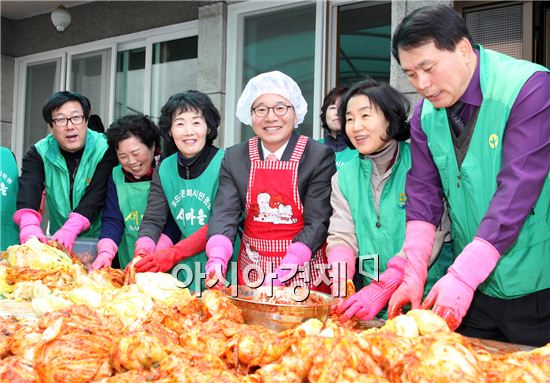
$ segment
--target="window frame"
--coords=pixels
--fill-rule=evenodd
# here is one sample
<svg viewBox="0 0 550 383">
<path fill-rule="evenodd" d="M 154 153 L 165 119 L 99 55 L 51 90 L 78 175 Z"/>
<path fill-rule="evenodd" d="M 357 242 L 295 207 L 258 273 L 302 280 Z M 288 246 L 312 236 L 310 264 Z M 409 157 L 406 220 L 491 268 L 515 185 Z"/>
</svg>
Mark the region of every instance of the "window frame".
<svg viewBox="0 0 550 383">
<path fill-rule="evenodd" d="M 116 60 L 118 51 L 141 47 L 146 47 L 146 65 L 145 76 L 146 92 L 144 100 L 144 113 L 150 113 L 152 52 L 152 48 L 155 43 L 189 37 L 198 36 L 198 19 L 177 24 L 155 28 L 133 33 L 66 47 L 50 51 L 15 58 L 14 73 L 14 85 L 11 140 L 11 145 L 18 161 L 19 167 L 24 153 L 23 143 L 24 135 L 23 130 L 16 127 L 24 126 L 26 79 L 28 66 L 61 59 L 60 69 L 59 90 L 67 90 L 70 86 L 70 67 L 73 56 L 86 54 L 104 50 L 108 51 L 108 90 L 106 111 L 107 115 L 104 119 L 104 125 L 109 126 L 113 121 L 116 72 Z"/>
<path fill-rule="evenodd" d="M 240 130 L 241 124 L 235 115 L 237 101 L 243 89 L 242 83 L 243 79 L 244 26 L 245 18 L 250 16 L 263 15 L 274 12 L 308 6 L 315 4 L 315 57 L 321 57 L 321 60 L 315 60 L 314 67 L 314 100 L 313 105 L 308 105 L 308 113 L 313 113 L 313 139 L 321 138 L 321 129 L 320 119 L 315 117 L 320 112 L 325 86 L 324 71 L 326 67 L 326 31 L 327 3 L 312 0 L 288 3 L 280 2 L 246 2 L 228 5 L 227 30 L 227 55 L 226 78 L 226 99 L 224 120 L 225 132 L 222 147 L 228 147 L 240 142 Z"/>
</svg>

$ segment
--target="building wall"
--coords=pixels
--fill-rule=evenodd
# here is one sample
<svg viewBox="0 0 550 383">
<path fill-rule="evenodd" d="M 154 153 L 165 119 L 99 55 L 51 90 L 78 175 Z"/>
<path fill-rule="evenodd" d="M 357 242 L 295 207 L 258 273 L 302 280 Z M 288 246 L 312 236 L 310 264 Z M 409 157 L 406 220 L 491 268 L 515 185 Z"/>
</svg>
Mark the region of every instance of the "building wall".
<svg viewBox="0 0 550 383">
<path fill-rule="evenodd" d="M 106 1 L 96 1 L 69 9 L 72 19 L 70 26 L 63 32 L 57 32 L 51 23 L 50 14 L 45 14 L 17 21 L 2 19 L 1 53 L 2 57 L 1 68 L 2 82 L 1 145 L 10 146 L 13 102 L 14 58 L 80 44 L 154 28 L 199 19 L 198 71 L 197 88 L 209 94 L 223 116 L 225 112 L 226 82 L 226 61 L 227 1 L 175 1 L 171 2 L 139 1 L 128 2 Z M 392 32 L 405 15 L 417 8 L 438 2 L 453 3 L 447 0 L 427 1 L 409 0 L 407 1 L 392 1 Z M 419 98 L 405 77 L 396 61 L 392 59 L 391 68 L 391 84 L 406 95 L 413 102 Z M 223 142 L 224 130 L 221 126 L 219 142 Z"/>
<path fill-rule="evenodd" d="M 198 43 L 198 69 L 197 88 L 202 91 L 208 94 L 223 117 L 225 113 L 226 79 L 226 56 L 227 4 L 223 2 L 214 4 L 201 6 L 199 10 Z M 219 135 L 217 144 L 224 142 L 223 137 L 225 130 L 223 125 L 218 129 Z"/>
<path fill-rule="evenodd" d="M 1 58 L 0 66 L 2 74 L 0 83 L 1 85 L 1 94 L 0 123 L 0 145 L 8 147 L 11 147 L 11 140 L 12 118 L 13 104 L 14 82 L 14 66 L 15 60 L 11 57 L 2 55 Z"/>
<path fill-rule="evenodd" d="M 410 0 L 408 1 L 392 1 L 392 36 L 397 26 L 404 17 L 416 9 L 437 3 L 440 4 L 447 4 L 452 6 L 453 1 L 445 0 L 432 1 Z M 410 84 L 397 61 L 392 56 L 390 78 L 390 84 L 406 96 L 413 106 L 418 101 L 420 96 L 416 93 L 414 89 Z"/>
<path fill-rule="evenodd" d="M 225 38 L 227 6 L 225 1 L 173 1 L 169 2 L 143 1 L 96 1 L 68 9 L 71 14 L 71 25 L 63 32 L 56 31 L 51 22 L 50 13 L 19 20 L 1 19 L 1 88 L 2 106 L 0 118 L 0 145 L 11 147 L 11 140 L 14 82 L 14 64 L 15 58 L 108 38 L 160 27 L 199 19 L 200 38 L 199 43 L 199 69 L 198 88 L 207 92 L 212 98 L 216 106 L 221 108 L 225 102 Z M 200 18 L 199 7 L 202 9 Z"/>
<path fill-rule="evenodd" d="M 199 7 L 217 2 L 211 1 L 173 1 L 169 2 L 141 1 L 96 1 L 79 6 L 73 7 L 68 9 L 71 15 L 71 25 L 63 32 L 59 32 L 53 27 L 49 13 L 20 20 L 12 21 L 2 18 L 2 55 L 18 57 L 99 40 L 115 36 L 137 32 L 163 26 L 194 20 L 198 19 Z M 4 22 L 9 25 L 4 28 Z M 13 43 L 16 37 L 17 43 Z"/>
</svg>

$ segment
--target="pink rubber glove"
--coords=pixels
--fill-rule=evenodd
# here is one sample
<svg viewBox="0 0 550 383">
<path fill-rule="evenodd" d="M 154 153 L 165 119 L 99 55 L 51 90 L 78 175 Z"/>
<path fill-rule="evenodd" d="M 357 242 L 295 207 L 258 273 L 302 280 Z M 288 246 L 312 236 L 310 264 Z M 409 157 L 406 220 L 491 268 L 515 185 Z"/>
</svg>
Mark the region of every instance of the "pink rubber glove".
<svg viewBox="0 0 550 383">
<path fill-rule="evenodd" d="M 103 238 L 99 240 L 97 245 L 98 253 L 94 261 L 91 266 L 91 270 L 98 270 L 106 267 L 110 267 L 115 256 L 118 250 L 118 246 L 116 244 L 112 239 L 108 238 Z"/>
<path fill-rule="evenodd" d="M 208 225 L 205 225 L 187 238 L 183 239 L 173 246 L 160 250 L 159 251 L 160 241 L 157 245 L 157 250 L 152 254 L 143 258 L 134 265 L 135 270 L 139 272 L 167 272 L 175 265 L 182 260 L 193 256 L 205 250 Z"/>
<path fill-rule="evenodd" d="M 207 241 L 206 248 L 206 253 L 208 260 L 205 266 L 205 270 L 207 275 L 207 281 L 214 278 L 219 282 L 223 282 L 225 279 L 228 263 L 231 258 L 233 251 L 233 246 L 231 240 L 227 237 L 220 234 L 215 234 Z M 217 283 L 214 285 L 208 287 L 217 289 L 222 288 L 222 283 Z"/>
<path fill-rule="evenodd" d="M 71 212 L 68 219 L 60 229 L 52 236 L 52 240 L 54 240 L 58 242 L 67 248 L 67 249 L 72 250 L 77 237 L 80 233 L 86 230 L 90 227 L 90 222 L 87 218 L 80 214 L 75 212 Z"/>
<path fill-rule="evenodd" d="M 293 242 L 288 247 L 285 256 L 282 258 L 279 266 L 272 275 L 267 276 L 266 281 L 268 284 L 272 280 L 273 286 L 284 286 L 286 280 L 296 276 L 294 275 L 288 275 L 291 273 L 295 274 L 297 270 L 296 266 L 302 266 L 311 260 L 312 252 L 308 246 L 300 242 Z"/>
<path fill-rule="evenodd" d="M 412 309 L 416 309 L 420 308 L 427 276 L 429 261 L 435 239 L 435 235 L 436 227 L 430 223 L 422 221 L 408 221 L 406 227 L 406 235 L 403 248 L 407 258 L 407 263 L 404 270 L 404 275 L 403 282 L 398 288 L 392 296 L 389 302 L 388 317 L 392 318 L 402 313 L 402 308 L 411 302 Z"/>
<path fill-rule="evenodd" d="M 342 316 L 342 320 L 348 320 L 355 316 L 356 317 L 363 320 L 372 320 L 388 302 L 390 298 L 403 280 L 405 266 L 407 262 L 404 257 L 395 256 L 388 261 L 387 268 L 379 277 L 379 281 L 373 281 L 356 293 L 351 296 L 336 308 L 336 313 Z"/>
<path fill-rule="evenodd" d="M 42 230 L 40 225 L 42 218 L 39 213 L 32 209 L 18 209 L 14 214 L 13 218 L 15 223 L 19 225 L 20 231 L 19 237 L 20 239 L 20 244 L 26 243 L 28 239 L 32 236 L 36 237 L 40 242 L 46 243 L 47 239 Z"/>
<path fill-rule="evenodd" d="M 355 273 L 355 267 L 356 257 L 354 252 L 349 246 L 336 246 L 331 249 L 327 258 L 330 266 L 329 276 L 331 280 L 331 289 L 333 297 L 346 297 L 347 280 L 352 279 Z M 342 274 L 345 270 L 345 275 Z"/>
<path fill-rule="evenodd" d="M 137 239 L 134 250 L 134 258 L 137 256 L 145 257 L 153 253 L 156 249 L 156 245 L 154 241 L 149 237 L 145 236 Z"/>
<path fill-rule="evenodd" d="M 156 245 L 156 247 L 155 251 L 157 251 L 165 249 L 170 247 L 174 245 L 170 237 L 162 233 Z"/>
<path fill-rule="evenodd" d="M 451 330 L 455 330 L 460 324 L 463 318 L 466 314 L 472 301 L 474 292 L 480 284 L 484 282 L 485 280 L 494 269 L 500 258 L 499 252 L 495 249 L 493 245 L 481 238 L 475 237 L 463 250 L 448 270 L 446 275 L 435 284 L 422 305 L 422 309 L 430 309 L 433 305 L 433 311 L 437 313 L 446 320 Z"/>
</svg>

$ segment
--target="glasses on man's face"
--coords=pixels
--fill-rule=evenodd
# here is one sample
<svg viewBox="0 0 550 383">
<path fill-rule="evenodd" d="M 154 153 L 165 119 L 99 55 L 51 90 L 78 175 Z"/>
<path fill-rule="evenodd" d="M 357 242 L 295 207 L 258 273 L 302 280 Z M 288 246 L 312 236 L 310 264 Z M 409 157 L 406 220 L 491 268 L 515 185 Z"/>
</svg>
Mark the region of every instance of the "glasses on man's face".
<svg viewBox="0 0 550 383">
<path fill-rule="evenodd" d="M 280 104 L 282 105 L 277 105 L 272 107 L 260 106 L 258 106 L 254 108 L 252 108 L 252 112 L 257 116 L 260 117 L 264 117 L 268 115 L 270 109 L 273 110 L 273 113 L 278 116 L 283 116 L 287 113 L 289 108 L 293 108 L 292 107 L 291 105 L 286 105 Z"/>
<path fill-rule="evenodd" d="M 84 116 L 82 115 L 78 115 L 68 118 L 62 118 L 52 119 L 53 122 L 56 127 L 66 127 L 70 121 L 73 125 L 77 125 L 81 124 L 84 120 Z"/>
</svg>

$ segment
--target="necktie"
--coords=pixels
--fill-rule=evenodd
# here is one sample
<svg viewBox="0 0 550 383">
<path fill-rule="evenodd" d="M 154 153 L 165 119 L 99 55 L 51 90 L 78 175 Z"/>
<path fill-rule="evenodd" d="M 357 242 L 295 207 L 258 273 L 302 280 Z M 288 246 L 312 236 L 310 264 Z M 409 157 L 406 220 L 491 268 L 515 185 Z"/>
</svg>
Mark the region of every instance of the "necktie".
<svg viewBox="0 0 550 383">
<path fill-rule="evenodd" d="M 464 123 L 460 117 L 460 115 L 464 106 L 463 102 L 457 101 L 454 105 L 447 109 L 448 111 L 448 115 L 451 121 L 451 126 L 454 132 L 457 137 L 461 134 L 464 129 Z"/>
<path fill-rule="evenodd" d="M 278 161 L 278 159 L 274 154 L 270 154 L 266 157 L 266 161 Z"/>
</svg>

